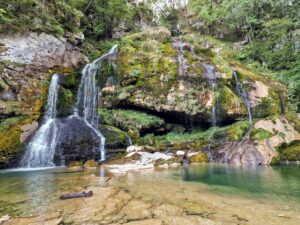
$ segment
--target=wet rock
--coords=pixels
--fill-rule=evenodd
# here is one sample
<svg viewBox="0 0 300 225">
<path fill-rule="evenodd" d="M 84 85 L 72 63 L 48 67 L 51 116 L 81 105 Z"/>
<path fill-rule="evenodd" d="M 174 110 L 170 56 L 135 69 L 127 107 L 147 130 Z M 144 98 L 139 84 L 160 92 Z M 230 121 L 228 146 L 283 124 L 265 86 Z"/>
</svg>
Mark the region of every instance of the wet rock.
<svg viewBox="0 0 300 225">
<path fill-rule="evenodd" d="M 13 91 L 10 86 L 6 84 L 4 80 L 0 78 L 0 100 L 9 101 L 15 101 L 16 99 L 15 93 Z"/>
<path fill-rule="evenodd" d="M 65 118 L 61 118 L 57 120 L 58 122 L 57 124 L 59 132 L 55 156 L 55 160 L 56 164 L 60 165 L 61 161 L 65 161 L 66 165 L 67 164 L 72 161 L 86 161 L 91 159 L 98 160 L 100 159 L 100 140 L 98 134 L 92 129 L 87 125 L 85 121 L 78 117 L 69 117 Z"/>
<path fill-rule="evenodd" d="M 126 148 L 129 144 L 128 136 L 125 132 L 121 130 L 116 127 L 104 125 L 101 125 L 99 128 L 100 131 L 105 138 L 105 144 L 106 148 L 111 149 Z"/>
</svg>

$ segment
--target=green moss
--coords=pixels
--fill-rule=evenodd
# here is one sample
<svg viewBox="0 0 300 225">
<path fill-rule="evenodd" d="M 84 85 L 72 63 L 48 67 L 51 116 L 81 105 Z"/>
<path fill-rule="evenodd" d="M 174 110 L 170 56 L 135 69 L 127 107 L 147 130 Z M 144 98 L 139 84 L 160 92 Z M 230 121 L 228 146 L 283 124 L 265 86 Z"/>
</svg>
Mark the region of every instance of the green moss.
<svg viewBox="0 0 300 225">
<path fill-rule="evenodd" d="M 256 140 L 263 140 L 271 137 L 275 135 L 263 129 L 253 129 L 251 132 L 251 140 L 255 141 Z"/>
<path fill-rule="evenodd" d="M 273 157 L 270 163 L 270 165 L 275 166 L 280 165 L 280 157 Z"/>
<path fill-rule="evenodd" d="M 23 123 L 24 119 L 23 117 L 17 117 L 19 118 L 14 118 L 8 119 L 1 121 L 0 128 L 0 137 L 1 135 L 0 142 L 0 167 L 5 166 L 9 163 L 11 157 L 18 155 L 22 153 L 24 148 L 23 144 L 21 144 L 20 139 L 21 131 L 21 127 Z"/>
<path fill-rule="evenodd" d="M 94 168 L 98 167 L 98 163 L 94 160 L 89 160 L 85 162 L 84 165 L 85 168 Z"/>
<path fill-rule="evenodd" d="M 72 109 L 75 104 L 75 97 L 70 89 L 60 88 L 58 94 L 58 99 L 57 106 L 59 114 L 59 116 L 67 116 L 71 114 L 72 113 Z"/>
<path fill-rule="evenodd" d="M 127 131 L 136 131 L 140 133 L 144 130 L 153 129 L 158 128 L 165 125 L 165 124 L 164 120 L 156 116 L 150 115 L 142 112 L 130 110 L 113 110 L 112 113 L 114 121 L 115 124 L 123 129 Z"/>
<path fill-rule="evenodd" d="M 104 135 L 106 140 L 105 141 L 106 147 L 111 148 L 123 148 L 127 146 L 128 144 L 128 136 L 125 132 L 121 130 L 116 127 L 112 126 L 102 125 L 100 128 L 101 133 Z"/>
<path fill-rule="evenodd" d="M 241 121 L 227 127 L 223 128 L 223 130 L 225 130 L 229 139 L 232 141 L 238 141 L 242 139 L 249 130 L 250 129 L 250 125 L 249 121 Z"/>
<path fill-rule="evenodd" d="M 8 130 L 8 129 L 16 124 L 17 124 L 21 121 L 24 120 L 24 117 L 15 117 L 13 118 L 9 118 L 1 121 L 0 124 L 0 132 L 4 132 Z"/>
<path fill-rule="evenodd" d="M 209 162 L 208 158 L 206 154 L 202 152 L 200 152 L 195 155 L 189 158 L 190 162 L 193 163 L 205 163 Z"/>
<path fill-rule="evenodd" d="M 73 162 L 69 162 L 68 167 L 82 167 L 83 166 L 83 162 L 79 161 L 71 161 Z"/>
<path fill-rule="evenodd" d="M 275 97 L 265 97 L 261 99 L 261 104 L 251 109 L 254 116 L 258 118 L 263 118 L 272 115 L 280 114 L 282 110 L 281 108 L 281 104 L 278 98 L 278 96 L 273 96 Z"/>
<path fill-rule="evenodd" d="M 63 81 L 62 84 L 65 88 L 69 89 L 76 88 L 79 86 L 81 74 L 76 72 L 72 72 L 67 74 L 63 77 Z"/>
<path fill-rule="evenodd" d="M 221 115 L 231 111 L 234 113 L 238 114 L 247 115 L 247 110 L 245 105 L 241 99 L 227 86 L 226 85 L 222 85 L 221 88 L 219 88 L 217 95 L 218 100 L 218 104 L 220 105 L 219 109 Z"/>
<path fill-rule="evenodd" d="M 100 116 L 100 120 L 101 124 L 112 125 L 114 124 L 114 122 L 113 118 L 112 111 L 105 108 L 99 108 L 98 111 L 98 115 Z"/>
<path fill-rule="evenodd" d="M 300 132 L 300 120 L 295 112 L 290 111 L 286 113 L 286 117 L 293 127 L 299 132 Z"/>
<path fill-rule="evenodd" d="M 280 157 L 280 160 L 283 161 L 287 160 L 290 161 L 300 161 L 300 142 L 298 141 L 296 141 L 289 144 L 285 144 L 281 145 L 278 149 Z"/>
</svg>

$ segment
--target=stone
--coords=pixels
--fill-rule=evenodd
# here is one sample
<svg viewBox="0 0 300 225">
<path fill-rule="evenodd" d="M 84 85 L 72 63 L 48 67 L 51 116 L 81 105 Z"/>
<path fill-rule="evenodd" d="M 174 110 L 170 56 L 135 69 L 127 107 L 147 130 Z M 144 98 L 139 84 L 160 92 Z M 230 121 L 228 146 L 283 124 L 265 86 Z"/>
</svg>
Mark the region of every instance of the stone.
<svg viewBox="0 0 300 225">
<path fill-rule="evenodd" d="M 203 152 L 198 152 L 198 153 L 188 158 L 188 160 L 192 163 L 204 163 L 209 162 L 207 155 Z"/>
<path fill-rule="evenodd" d="M 127 147 L 126 152 L 130 153 L 133 152 L 139 152 L 143 150 L 143 147 L 139 146 L 132 145 L 132 146 Z"/>
<path fill-rule="evenodd" d="M 20 138 L 20 142 L 23 143 L 27 141 L 34 133 L 38 128 L 39 127 L 39 123 L 36 121 L 35 121 L 30 124 L 25 125 L 21 127 L 21 131 L 22 131 Z"/>
<path fill-rule="evenodd" d="M 100 159 L 100 146 L 101 142 L 98 135 L 95 130 L 87 126 L 86 122 L 78 117 L 72 116 L 70 117 L 57 119 L 57 128 L 59 131 L 54 159 L 54 161 L 57 165 L 61 165 L 62 159 L 67 164 L 73 161 L 86 161 L 92 159 L 96 160 L 96 161 Z"/>
<path fill-rule="evenodd" d="M 67 39 L 63 38 L 58 38 L 54 36 L 44 33 L 26 33 L 15 36 L 6 36 L 1 39 L 1 44 L 5 46 L 6 50 L 0 54 L 0 61 L 6 61 L 23 64 L 36 66 L 46 68 L 63 67 L 68 68 L 73 67 L 77 67 L 80 62 L 88 60 L 85 57 L 78 48 L 74 47 Z"/>
<path fill-rule="evenodd" d="M 98 163 L 94 160 L 89 160 L 85 162 L 83 166 L 84 168 L 93 169 L 98 167 Z"/>
<path fill-rule="evenodd" d="M 1 217 L 0 218 L 0 224 L 6 223 L 5 222 L 10 220 L 10 216 L 9 215 L 5 215 Z"/>
<path fill-rule="evenodd" d="M 168 164 L 166 163 L 159 165 L 156 167 L 160 168 L 165 169 L 169 168 Z"/>
<path fill-rule="evenodd" d="M 185 152 L 181 150 L 178 150 L 176 153 L 177 158 L 179 156 L 184 156 L 185 154 Z"/>
<path fill-rule="evenodd" d="M 170 166 L 170 167 L 175 168 L 179 167 L 181 164 L 179 163 L 172 163 Z"/>
</svg>

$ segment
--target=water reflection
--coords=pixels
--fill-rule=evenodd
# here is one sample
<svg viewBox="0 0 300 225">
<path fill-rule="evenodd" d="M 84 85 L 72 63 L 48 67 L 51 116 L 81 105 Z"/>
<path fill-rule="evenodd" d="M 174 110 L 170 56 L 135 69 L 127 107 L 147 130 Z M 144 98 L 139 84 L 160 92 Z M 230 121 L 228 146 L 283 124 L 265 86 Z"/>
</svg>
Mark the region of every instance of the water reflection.
<svg viewBox="0 0 300 225">
<path fill-rule="evenodd" d="M 200 182 L 209 185 L 213 189 L 219 191 L 224 191 L 228 193 L 252 195 L 262 196 L 261 195 L 278 198 L 296 198 L 300 199 L 300 179 L 299 166 L 285 166 L 273 168 L 269 167 L 238 167 L 227 165 L 203 165 L 195 167 L 181 169 L 181 176 L 184 181 L 195 182 Z"/>
</svg>

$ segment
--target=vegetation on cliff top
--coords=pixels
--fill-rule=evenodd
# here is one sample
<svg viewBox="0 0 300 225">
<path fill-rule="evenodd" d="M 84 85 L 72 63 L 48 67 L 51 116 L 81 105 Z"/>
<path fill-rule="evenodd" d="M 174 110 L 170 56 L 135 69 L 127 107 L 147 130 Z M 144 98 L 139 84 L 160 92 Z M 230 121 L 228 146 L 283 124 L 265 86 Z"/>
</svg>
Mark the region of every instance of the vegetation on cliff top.
<svg viewBox="0 0 300 225">
<path fill-rule="evenodd" d="M 190 7 L 196 14 L 194 21 L 196 29 L 203 33 L 215 36 L 222 40 L 234 42 L 241 41 L 240 46 L 236 49 L 239 58 L 242 62 L 247 63 L 255 64 L 264 70 L 271 70 L 276 76 L 284 81 L 289 87 L 289 94 L 291 105 L 300 112 L 300 83 L 299 79 L 300 65 L 299 42 L 300 33 L 299 32 L 299 15 L 300 1 L 288 1 L 268 0 L 264 1 L 258 0 L 222 0 L 224 1 L 214 0 L 210 1 L 206 0 L 191 0 Z M 196 24 L 200 21 L 204 24 L 198 28 Z"/>
</svg>

